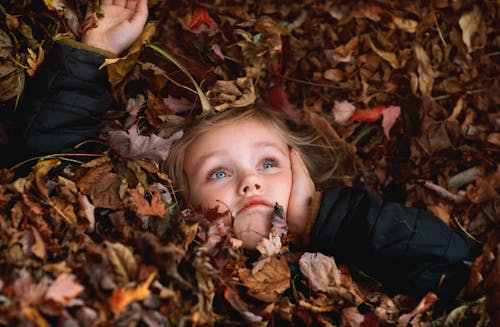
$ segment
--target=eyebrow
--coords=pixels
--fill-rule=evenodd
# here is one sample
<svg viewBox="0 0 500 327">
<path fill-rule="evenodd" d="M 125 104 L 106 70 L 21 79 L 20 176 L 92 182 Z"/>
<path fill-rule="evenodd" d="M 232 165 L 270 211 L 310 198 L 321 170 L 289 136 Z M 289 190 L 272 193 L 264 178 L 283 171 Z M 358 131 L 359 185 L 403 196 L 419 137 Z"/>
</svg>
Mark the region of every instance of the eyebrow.
<svg viewBox="0 0 500 327">
<path fill-rule="evenodd" d="M 229 151 L 223 150 L 215 150 L 204 155 L 198 160 L 194 167 L 194 172 L 200 171 L 202 165 L 210 158 L 216 155 L 220 154 L 224 154 L 228 152 Z M 283 151 L 275 144 L 271 142 L 259 142 L 253 145 L 255 146 L 253 147 L 257 148 L 259 147 L 272 148 L 276 150 L 282 154 L 282 155 L 287 156 L 287 154 Z"/>
</svg>

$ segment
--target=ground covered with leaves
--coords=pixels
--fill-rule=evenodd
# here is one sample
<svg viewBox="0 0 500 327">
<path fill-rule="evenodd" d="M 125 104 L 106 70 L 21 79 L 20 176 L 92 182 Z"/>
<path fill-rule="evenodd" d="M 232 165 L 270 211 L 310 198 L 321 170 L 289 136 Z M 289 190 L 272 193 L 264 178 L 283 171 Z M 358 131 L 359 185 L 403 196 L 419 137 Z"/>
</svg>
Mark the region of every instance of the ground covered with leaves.
<svg viewBox="0 0 500 327">
<path fill-rule="evenodd" d="M 499 52 L 498 17 L 500 8 L 497 1 L 226 1 L 202 2 L 149 0 L 150 21 L 140 39 L 123 58 L 106 61 L 115 102 L 106 117 L 101 140 L 107 151 L 81 164 L 76 156 L 53 155 L 28 161 L 31 171 L 23 177 L 13 175 L 18 166 L 0 172 L 0 326 L 96 326 L 251 325 L 292 326 L 484 326 L 500 324 L 500 173 Z M 213 217 L 204 217 L 183 208 L 169 178 L 159 167 L 187 114 L 246 106 L 259 100 L 285 112 L 299 124 L 307 124 L 346 144 L 355 155 L 360 170 L 356 181 L 385 198 L 428 209 L 451 226 L 464 230 L 473 243 L 483 245 L 482 253 L 473 263 L 470 278 L 457 300 L 447 308 L 437 308 L 433 292 L 420 299 L 385 294 L 379 284 L 354 269 L 317 253 L 289 253 L 279 208 L 274 212 L 274 233 L 253 265 L 230 230 Z M 24 86 L 42 62 L 53 40 L 62 36 L 78 38 L 86 0 L 6 0 L 0 6 L 0 68 L 1 142 L 8 142 L 9 114 L 17 105 Z"/>
</svg>

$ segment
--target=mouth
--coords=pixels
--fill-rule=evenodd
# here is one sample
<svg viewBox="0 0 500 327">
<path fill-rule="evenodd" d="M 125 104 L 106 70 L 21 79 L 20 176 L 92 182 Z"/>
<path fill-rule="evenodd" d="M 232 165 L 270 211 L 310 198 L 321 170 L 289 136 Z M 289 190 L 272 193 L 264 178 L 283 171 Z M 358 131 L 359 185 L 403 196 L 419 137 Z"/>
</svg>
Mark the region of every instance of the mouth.
<svg viewBox="0 0 500 327">
<path fill-rule="evenodd" d="M 262 206 L 267 207 L 273 207 L 273 204 L 260 197 L 251 197 L 244 200 L 239 210 L 237 211 L 236 216 L 250 209 Z"/>
</svg>

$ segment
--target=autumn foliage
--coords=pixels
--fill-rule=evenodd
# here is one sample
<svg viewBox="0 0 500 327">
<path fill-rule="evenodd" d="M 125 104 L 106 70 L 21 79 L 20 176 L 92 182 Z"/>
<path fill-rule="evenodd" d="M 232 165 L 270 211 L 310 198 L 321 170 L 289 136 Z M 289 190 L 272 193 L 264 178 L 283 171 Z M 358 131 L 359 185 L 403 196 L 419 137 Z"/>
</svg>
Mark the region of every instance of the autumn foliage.
<svg viewBox="0 0 500 327">
<path fill-rule="evenodd" d="M 106 151 L 85 162 L 77 156 L 56 154 L 0 170 L 0 326 L 29 325 L 133 326 L 214 325 L 300 326 L 484 326 L 500 324 L 500 157 L 499 68 L 498 1 L 219 1 L 211 3 L 149 0 L 150 21 L 141 37 L 122 58 L 105 61 L 114 97 L 101 134 Z M 344 143 L 355 155 L 359 173 L 353 180 L 387 199 L 426 208 L 452 226 L 464 230 L 475 244 L 482 244 L 482 253 L 474 263 L 468 283 L 456 301 L 445 308 L 436 307 L 436 295 L 431 292 L 421 299 L 385 294 L 380 284 L 355 269 L 318 253 L 296 253 L 290 250 L 283 218 L 276 207 L 273 231 L 261 246 L 256 259 L 241 249 L 241 243 L 216 215 L 202 215 L 188 210 L 160 165 L 171 145 L 181 134 L 174 132 L 187 116 L 205 110 L 191 78 L 198 83 L 212 110 L 224 111 L 261 101 L 287 113 L 297 124 L 307 124 Z M 6 1 L 0 5 L 0 142 L 8 142 L 11 114 L 18 105 L 24 86 L 44 60 L 52 42 L 61 36 L 78 36 L 87 0 Z M 153 44 L 167 51 L 178 63 L 164 57 L 147 44 Z M 15 175 L 21 167 L 28 168 L 29 174 Z M 179 66 L 186 67 L 190 77 Z"/>
</svg>

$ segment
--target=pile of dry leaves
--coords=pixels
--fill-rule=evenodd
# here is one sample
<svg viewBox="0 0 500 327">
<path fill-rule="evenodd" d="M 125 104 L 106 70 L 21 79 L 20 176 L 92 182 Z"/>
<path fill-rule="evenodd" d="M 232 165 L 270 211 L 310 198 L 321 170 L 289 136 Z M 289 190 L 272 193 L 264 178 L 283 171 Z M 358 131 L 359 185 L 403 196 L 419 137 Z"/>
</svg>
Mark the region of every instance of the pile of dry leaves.
<svg viewBox="0 0 500 327">
<path fill-rule="evenodd" d="M 101 134 L 110 150 L 82 164 L 77 156 L 49 156 L 26 163 L 33 166 L 28 176 L 14 177 L 14 170 L 4 169 L 0 173 L 0 326 L 49 326 L 286 325 L 335 326 L 484 326 L 500 324 L 500 177 L 499 48 L 498 19 L 500 7 L 497 1 L 223 1 L 208 3 L 149 0 L 150 21 L 140 39 L 123 58 L 106 61 L 115 99 Z M 259 246 L 259 256 L 250 258 L 234 235 L 218 218 L 202 216 L 185 209 L 158 163 L 166 157 L 170 144 L 181 135 L 173 133 L 188 114 L 246 106 L 260 100 L 286 113 L 299 124 L 308 124 L 347 145 L 356 156 L 359 170 L 358 182 L 387 199 L 425 208 L 456 228 L 464 229 L 474 243 L 483 245 L 482 255 L 472 264 L 472 273 L 463 293 L 451 307 L 436 310 L 433 292 L 421 299 L 385 295 L 379 285 L 351 267 L 336 264 L 333 258 L 315 253 L 290 253 L 281 208 L 275 208 L 272 234 Z M 54 38 L 77 36 L 87 0 L 6 0 L 0 6 L 0 102 L 1 108 L 0 141 L 7 142 L 8 113 L 16 107 L 25 82 L 36 72 Z"/>
</svg>

